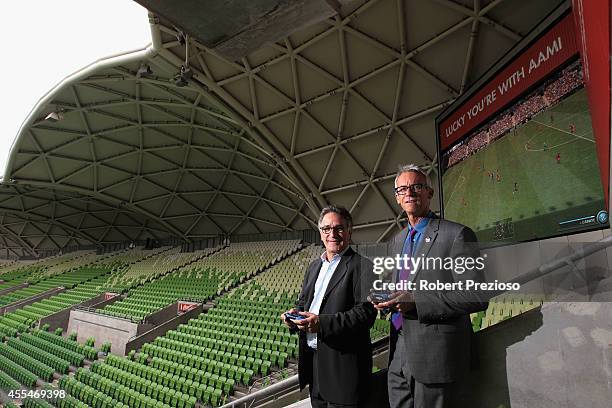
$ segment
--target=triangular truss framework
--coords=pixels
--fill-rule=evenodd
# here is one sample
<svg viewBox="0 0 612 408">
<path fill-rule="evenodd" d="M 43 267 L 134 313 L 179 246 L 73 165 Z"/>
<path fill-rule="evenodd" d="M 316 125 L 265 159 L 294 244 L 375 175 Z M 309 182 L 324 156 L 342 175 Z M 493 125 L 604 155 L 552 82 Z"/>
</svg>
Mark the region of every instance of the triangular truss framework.
<svg viewBox="0 0 612 408">
<path fill-rule="evenodd" d="M 175 86 L 173 78 L 186 56 L 176 28 L 152 16 L 152 48 L 96 64 L 66 80 L 39 103 L 15 142 L 4 179 L 25 205 L 4 210 L 5 217 L 62 228 L 53 206 L 65 204 L 64 195 L 95 201 L 137 222 L 148 236 L 160 238 L 172 236 L 187 241 L 218 235 L 295 230 L 314 227 L 319 209 L 330 203 L 347 206 L 354 214 L 356 241 L 380 241 L 386 239 L 401 221 L 392 192 L 395 169 L 399 163 L 415 162 L 432 171 L 435 180 L 436 158 L 433 119 L 560 2 L 452 1 L 376 0 L 347 2 L 339 15 L 282 39 L 236 62 L 226 60 L 195 41 L 189 41 L 189 64 L 195 75 L 186 87 Z M 45 246 L 57 248 L 78 242 L 101 243 L 110 240 L 103 234 L 95 235 L 73 223 L 65 232 L 68 241 L 47 238 L 35 244 L 10 221 L 1 228 L 7 249 L 22 246 L 27 253 Z M 33 220 L 26 207 L 33 193 L 47 192 L 48 212 Z M 105 219 L 110 230 L 119 230 L 125 226 L 112 217 Z M 52 112 L 61 113 L 62 119 L 56 122 L 44 119 Z M 148 64 L 153 73 L 142 75 L 137 71 Z M 87 206 L 80 208 L 86 218 L 95 216 Z"/>
</svg>

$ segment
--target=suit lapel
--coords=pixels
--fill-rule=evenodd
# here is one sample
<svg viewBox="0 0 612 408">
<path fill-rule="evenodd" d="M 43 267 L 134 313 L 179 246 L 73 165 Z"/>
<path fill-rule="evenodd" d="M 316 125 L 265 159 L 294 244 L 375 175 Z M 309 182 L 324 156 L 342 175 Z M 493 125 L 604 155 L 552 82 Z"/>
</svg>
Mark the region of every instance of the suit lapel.
<svg viewBox="0 0 612 408">
<path fill-rule="evenodd" d="M 335 286 L 340 282 L 346 273 L 348 266 L 348 261 L 353 257 L 354 251 L 349 247 L 343 255 L 340 260 L 327 286 L 323 299 L 326 299 Z M 323 300 L 321 307 L 325 302 Z"/>
<path fill-rule="evenodd" d="M 342 279 L 346 273 L 348 268 L 348 263 L 355 252 L 349 247 L 341 258 L 327 286 L 320 309 L 322 309 L 329 294 L 333 289 Z M 318 260 L 312 267 L 312 268 L 309 272 L 309 279 L 306 288 L 307 297 L 306 299 L 305 310 L 309 310 L 314 297 L 315 285 L 322 266 L 322 261 Z"/>
<path fill-rule="evenodd" d="M 422 260 L 415 269 L 414 274 L 413 281 L 416 281 L 417 275 L 422 268 L 422 262 L 424 262 L 428 255 L 431 249 L 434 244 L 438 234 L 439 224 L 440 223 L 438 218 L 432 218 L 427 225 L 423 232 L 418 245 L 413 252 L 413 257 L 414 259 L 418 258 L 422 256 Z"/>
<path fill-rule="evenodd" d="M 307 274 L 308 280 L 306 284 L 306 297 L 305 310 L 309 309 L 314 297 L 315 284 L 322 265 L 322 260 L 318 259 L 311 267 Z"/>
</svg>

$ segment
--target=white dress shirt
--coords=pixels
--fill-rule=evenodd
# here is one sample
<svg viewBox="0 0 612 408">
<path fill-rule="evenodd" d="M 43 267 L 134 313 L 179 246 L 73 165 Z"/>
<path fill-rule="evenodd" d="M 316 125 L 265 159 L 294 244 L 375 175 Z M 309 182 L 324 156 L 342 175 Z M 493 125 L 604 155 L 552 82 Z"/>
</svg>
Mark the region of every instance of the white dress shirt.
<svg viewBox="0 0 612 408">
<path fill-rule="evenodd" d="M 308 312 L 313 313 L 318 315 L 328 284 L 336 269 L 342 256 L 347 249 L 338 254 L 334 255 L 331 261 L 328 261 L 326 251 L 321 256 L 322 263 L 315 285 L 315 289 L 312 303 L 309 308 Z M 317 349 L 317 333 L 307 333 L 307 342 L 308 346 L 314 349 Z"/>
</svg>

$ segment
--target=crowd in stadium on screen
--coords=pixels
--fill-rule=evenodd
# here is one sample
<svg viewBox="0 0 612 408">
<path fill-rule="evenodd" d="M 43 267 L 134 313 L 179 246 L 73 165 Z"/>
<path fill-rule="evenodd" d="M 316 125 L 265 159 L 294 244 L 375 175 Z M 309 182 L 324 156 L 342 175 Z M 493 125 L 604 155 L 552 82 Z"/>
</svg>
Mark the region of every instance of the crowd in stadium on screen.
<svg viewBox="0 0 612 408">
<path fill-rule="evenodd" d="M 582 69 L 580 63 L 576 62 L 565 68 L 556 79 L 548 83 L 542 88 L 534 92 L 515 105 L 509 110 L 504 112 L 477 133 L 453 148 L 449 154 L 447 168 L 461 161 L 500 137 L 511 131 L 516 127 L 528 121 L 534 116 L 557 102 L 578 88 L 583 84 Z"/>
</svg>

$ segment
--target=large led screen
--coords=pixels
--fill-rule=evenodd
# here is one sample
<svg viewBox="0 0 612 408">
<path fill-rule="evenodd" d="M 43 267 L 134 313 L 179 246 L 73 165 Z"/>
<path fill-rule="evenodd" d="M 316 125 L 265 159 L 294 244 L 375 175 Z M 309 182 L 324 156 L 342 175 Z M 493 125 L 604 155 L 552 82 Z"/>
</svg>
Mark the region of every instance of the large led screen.
<svg viewBox="0 0 612 408">
<path fill-rule="evenodd" d="M 494 243 L 508 243 L 534 240 L 608 227 L 609 222 L 598 154 L 599 138 L 594 136 L 584 71 L 572 16 L 569 12 L 544 26 L 534 30 L 534 34 L 512 50 L 459 99 L 445 110 L 436 120 L 439 151 L 439 170 L 441 177 L 442 211 L 445 218 L 464 224 L 474 229 L 480 241 Z"/>
</svg>

